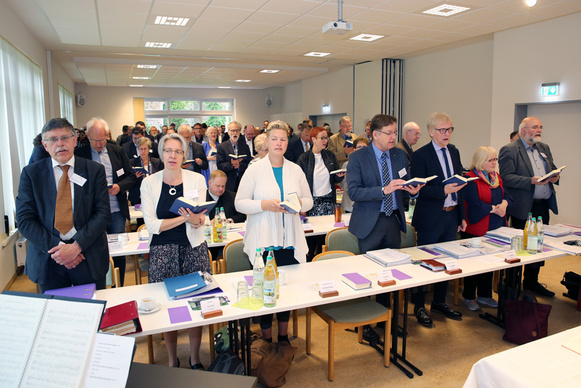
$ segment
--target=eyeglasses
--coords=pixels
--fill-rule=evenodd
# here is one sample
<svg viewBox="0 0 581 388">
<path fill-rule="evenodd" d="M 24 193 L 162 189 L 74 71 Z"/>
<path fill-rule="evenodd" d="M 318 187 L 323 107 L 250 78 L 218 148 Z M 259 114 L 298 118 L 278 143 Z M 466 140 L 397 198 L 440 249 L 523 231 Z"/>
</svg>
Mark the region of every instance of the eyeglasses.
<svg viewBox="0 0 581 388">
<path fill-rule="evenodd" d="M 377 131 L 388 136 L 391 136 L 396 135 L 396 132 L 394 131 L 387 132 L 379 131 Z"/>
<path fill-rule="evenodd" d="M 538 126 L 540 125 L 535 125 L 531 127 L 526 126 L 528 127 L 523 127 L 526 128 L 530 128 L 536 130 L 541 129 L 542 131 L 543 127 L 542 125 Z"/>
<path fill-rule="evenodd" d="M 491 158 L 493 159 L 489 159 L 488 162 L 490 163 L 498 161 L 498 158 Z"/>
<path fill-rule="evenodd" d="M 447 132 L 452 133 L 454 131 L 454 127 L 451 127 L 447 128 L 436 128 L 433 130 L 440 132 L 441 134 L 445 134 Z"/>
<path fill-rule="evenodd" d="M 319 137 L 316 139 L 323 140 L 328 140 L 328 137 L 326 136 L 322 136 L 324 137 Z"/>
<path fill-rule="evenodd" d="M 232 129 L 227 132 L 231 133 L 239 133 L 242 131 L 239 129 Z"/>
<path fill-rule="evenodd" d="M 64 136 L 56 137 L 51 137 L 44 140 L 44 141 L 52 144 L 56 143 L 60 140 L 63 142 L 67 142 L 75 136 L 72 135 L 62 135 Z"/>
<path fill-rule="evenodd" d="M 106 143 L 107 139 L 96 140 L 96 139 L 89 138 L 89 141 L 93 143 L 100 144 Z"/>
<path fill-rule="evenodd" d="M 168 156 L 172 154 L 181 155 L 184 153 L 183 150 L 179 150 L 163 149 L 164 154 L 168 155 Z"/>
</svg>

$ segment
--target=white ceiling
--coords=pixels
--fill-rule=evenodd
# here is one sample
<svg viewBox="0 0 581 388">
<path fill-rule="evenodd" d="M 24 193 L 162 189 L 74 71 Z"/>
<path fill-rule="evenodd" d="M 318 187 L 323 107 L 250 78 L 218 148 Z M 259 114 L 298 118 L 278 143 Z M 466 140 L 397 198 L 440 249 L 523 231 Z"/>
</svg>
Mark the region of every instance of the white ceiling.
<svg viewBox="0 0 581 388">
<path fill-rule="evenodd" d="M 43 44 L 74 81 L 92 86 L 127 86 L 136 84 L 159 87 L 206 87 L 263 88 L 279 86 L 353 64 L 385 58 L 406 58 L 434 48 L 581 11 L 581 0 L 540 0 L 531 10 L 520 0 L 463 0 L 457 1 L 412 0 L 344 0 L 343 19 L 353 24 L 353 30 L 345 35 L 322 34 L 322 26 L 339 18 L 337 0 L 4 0 Z M 443 3 L 470 7 L 469 11 L 448 18 L 424 15 L 420 12 Z M 154 25 L 155 16 L 186 17 L 191 18 L 185 27 Z M 355 42 L 348 39 L 362 33 L 386 35 L 382 39 L 372 42 Z M 172 43 L 169 49 L 145 48 L 147 41 Z M 309 51 L 330 52 L 329 56 L 321 58 L 304 57 Z M 157 70 L 137 69 L 138 64 L 162 65 Z M 261 69 L 281 69 L 277 74 L 260 74 Z M 236 79 L 251 79 L 250 83 L 236 83 Z M 134 80 L 133 76 L 152 77 L 147 80 Z"/>
</svg>

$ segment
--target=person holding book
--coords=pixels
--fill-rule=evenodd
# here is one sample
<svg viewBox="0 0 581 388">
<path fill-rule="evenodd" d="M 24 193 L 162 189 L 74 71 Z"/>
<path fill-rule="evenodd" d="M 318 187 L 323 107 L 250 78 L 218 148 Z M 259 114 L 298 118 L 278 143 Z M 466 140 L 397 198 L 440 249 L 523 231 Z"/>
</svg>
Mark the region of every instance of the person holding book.
<svg viewBox="0 0 581 388">
<path fill-rule="evenodd" d="M 218 168 L 226 173 L 228 178 L 226 190 L 236 192 L 241 179 L 247 168 L 251 160 L 250 150 L 244 141 L 239 142 L 242 126 L 239 122 L 235 121 L 228 124 L 228 129 L 229 139 L 220 143 L 217 147 L 217 164 Z"/>
<path fill-rule="evenodd" d="M 327 133 L 323 127 L 314 127 L 310 133 L 310 137 L 312 144 L 312 148 L 304 153 L 298 158 L 297 163 L 302 169 L 307 179 L 314 203 L 312 209 L 305 215 L 310 216 L 333 215 L 336 203 L 336 195 L 335 184 L 340 183 L 345 175 L 345 172 L 331 174 L 332 171 L 340 169 L 337 159 L 333 153 L 326 149 L 328 141 Z"/>
<path fill-rule="evenodd" d="M 208 127 L 206 133 L 208 140 L 202 144 L 208 163 L 208 167 L 202 170 L 202 174 L 206 179 L 207 183 L 210 178 L 210 174 L 214 171 L 218 169 L 217 164 L 217 147 L 219 143 L 218 138 L 218 131 L 217 127 Z"/>
<path fill-rule="evenodd" d="M 314 205 L 305 175 L 299 166 L 284 158 L 288 143 L 288 125 L 281 121 L 274 121 L 269 124 L 266 133 L 267 139 L 266 143 L 269 152 L 266 156 L 250 166 L 242 178 L 235 200 L 236 209 L 240 212 L 248 215 L 246 230 L 244 237 L 244 251 L 250 258 L 254 258 L 257 248 L 274 248 L 274 256 L 278 266 L 305 263 L 308 249 L 299 214 L 286 212 L 280 203 L 289 198 L 289 194 L 297 194 L 301 205 L 300 211 L 308 211 Z M 290 312 L 277 313 L 278 329 L 278 342 L 289 342 L 287 330 Z M 264 315 L 259 319 L 264 340 L 272 341 L 272 315 Z"/>
<path fill-rule="evenodd" d="M 506 225 L 506 217 L 507 207 L 512 204 L 512 198 L 505 192 L 502 180 L 497 170 L 497 152 L 493 147 L 481 146 L 476 151 L 472 159 L 470 170 L 466 175 L 470 177 L 476 177 L 480 179 L 469 182 L 464 190 L 464 206 L 466 213 L 467 226 L 465 232 L 461 232 L 463 238 L 484 236 L 486 232 Z M 463 297 L 468 308 L 473 311 L 479 310 L 479 304 L 495 308 L 499 305 L 492 297 L 492 272 L 481 274 L 464 278 Z M 475 297 L 478 291 L 478 298 Z"/>
<path fill-rule="evenodd" d="M 142 185 L 142 208 L 146 225 L 150 236 L 149 283 L 161 282 L 165 279 L 200 271 L 211 273 L 207 244 L 204 237 L 203 227 L 205 220 L 204 212 L 197 214 L 188 209 L 180 208 L 178 216 L 169 210 L 176 199 L 182 197 L 204 202 L 206 197 L 206 183 L 203 175 L 181 168 L 188 148 L 187 141 L 180 135 L 167 133 L 159 142 L 159 152 L 163 157 L 164 169 L 144 179 Z M 188 329 L 190 344 L 190 368 L 204 370 L 200 360 L 199 353 L 202 331 L 202 327 Z M 179 367 L 180 363 L 177 357 L 177 330 L 164 334 L 169 360 L 169 366 Z"/>
<path fill-rule="evenodd" d="M 524 229 L 529 211 L 535 217 L 542 216 L 543 224 L 549 224 L 550 211 L 558 215 L 557 199 L 554 185 L 559 183 L 560 174 L 541 181 L 541 177 L 556 169 L 549 146 L 541 141 L 543 129 L 541 121 L 535 117 L 525 117 L 519 125 L 520 138 L 502 147 L 499 153 L 499 167 L 506 191 L 514 198 L 515 204 L 508 210 L 513 228 Z M 523 288 L 544 296 L 552 297 L 556 294 L 549 290 L 538 281 L 540 268 L 545 262 L 526 264 L 523 273 Z"/>
<path fill-rule="evenodd" d="M 144 178 L 163 169 L 163 164 L 160 159 L 151 156 L 151 152 L 152 141 L 146 137 L 141 137 L 137 142 L 139 157 L 132 159 L 131 164 L 134 169 L 137 179 L 135 183 L 129 191 L 128 196 L 131 205 L 141 204 L 141 185 Z"/>
</svg>

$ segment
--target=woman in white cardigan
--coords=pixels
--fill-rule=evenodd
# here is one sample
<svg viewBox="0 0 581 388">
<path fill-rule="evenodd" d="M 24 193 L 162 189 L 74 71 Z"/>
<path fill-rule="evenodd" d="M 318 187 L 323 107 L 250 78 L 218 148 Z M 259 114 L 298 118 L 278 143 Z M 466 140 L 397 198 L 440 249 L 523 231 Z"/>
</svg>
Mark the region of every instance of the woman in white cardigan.
<svg viewBox="0 0 581 388">
<path fill-rule="evenodd" d="M 308 249 L 299 214 L 289 214 L 278 204 L 288 198 L 289 193 L 296 193 L 301 201 L 301 213 L 312 209 L 313 201 L 307 180 L 301 168 L 284 158 L 288 143 L 288 125 L 281 121 L 275 121 L 270 123 L 266 131 L 268 155 L 249 166 L 242 178 L 236 196 L 235 205 L 237 210 L 248 215 L 244 244 L 244 250 L 250 259 L 254 257 L 257 248 L 274 247 L 274 256 L 278 266 L 305 263 Z M 290 312 L 277 313 L 278 329 L 278 342 L 289 342 L 287 331 Z M 272 341 L 272 315 L 261 316 L 260 323 L 264 340 Z"/>
<path fill-rule="evenodd" d="M 149 282 L 161 282 L 165 279 L 200 271 L 211 272 L 207 245 L 204 238 L 203 229 L 205 218 L 204 213 L 194 214 L 188 209 L 180 208 L 177 216 L 169 210 L 176 198 L 183 197 L 205 201 L 206 197 L 206 179 L 200 174 L 181 168 L 187 148 L 187 144 L 184 138 L 177 134 L 168 134 L 159 141 L 159 153 L 163 158 L 165 169 L 144 179 L 141 186 L 142 207 L 144 218 L 150 237 Z M 189 329 L 190 349 L 190 368 L 195 369 L 205 369 L 200 362 L 199 351 L 201 341 L 202 327 Z M 177 331 L 166 332 L 164 336 L 170 367 L 179 367 L 180 363 L 177 357 Z"/>
</svg>

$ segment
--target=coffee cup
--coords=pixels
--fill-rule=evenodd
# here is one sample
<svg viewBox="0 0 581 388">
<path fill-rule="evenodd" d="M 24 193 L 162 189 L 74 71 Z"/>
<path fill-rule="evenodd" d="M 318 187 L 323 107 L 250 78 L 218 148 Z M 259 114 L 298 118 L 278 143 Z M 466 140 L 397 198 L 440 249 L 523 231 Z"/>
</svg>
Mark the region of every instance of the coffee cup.
<svg viewBox="0 0 581 388">
<path fill-rule="evenodd" d="M 481 247 L 482 243 L 482 239 L 478 237 L 473 237 L 471 241 L 472 247 L 476 248 Z"/>
<path fill-rule="evenodd" d="M 149 311 L 155 308 L 156 304 L 155 299 L 150 297 L 144 297 L 146 298 L 142 298 L 139 304 L 139 308 L 144 311 Z"/>
</svg>

